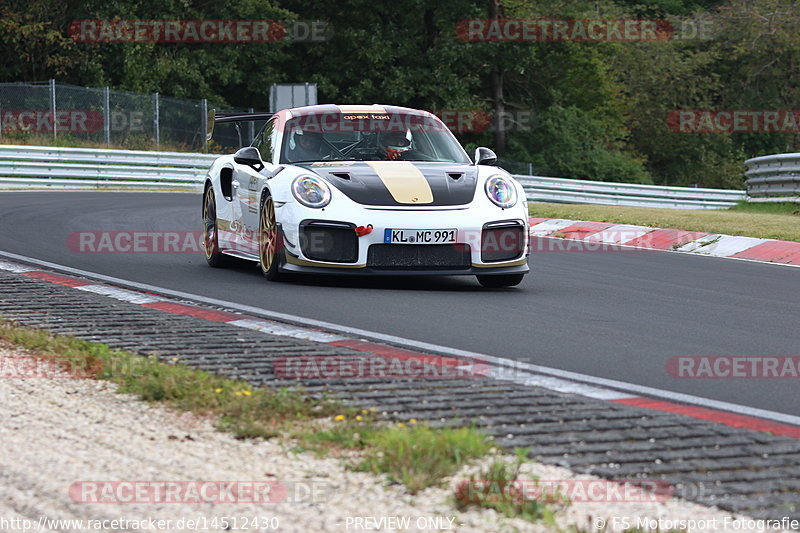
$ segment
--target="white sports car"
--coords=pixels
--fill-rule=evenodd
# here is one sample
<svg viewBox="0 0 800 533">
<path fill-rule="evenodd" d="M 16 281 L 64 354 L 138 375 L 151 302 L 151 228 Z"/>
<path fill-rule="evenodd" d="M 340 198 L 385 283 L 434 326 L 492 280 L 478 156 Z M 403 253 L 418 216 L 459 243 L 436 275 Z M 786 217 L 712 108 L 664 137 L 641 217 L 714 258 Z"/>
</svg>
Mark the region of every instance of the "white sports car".
<svg viewBox="0 0 800 533">
<path fill-rule="evenodd" d="M 205 256 L 211 266 L 221 266 L 229 255 L 259 262 L 265 276 L 273 281 L 288 273 L 395 275 L 475 275 L 483 287 L 517 286 L 528 271 L 528 208 L 522 186 L 496 164 L 496 155 L 488 148 L 477 148 L 474 163 L 444 124 L 432 113 L 394 106 L 319 105 L 283 110 L 277 113 L 217 116 L 215 122 L 266 121 L 250 146 L 215 160 L 207 176 L 203 196 Z"/>
</svg>

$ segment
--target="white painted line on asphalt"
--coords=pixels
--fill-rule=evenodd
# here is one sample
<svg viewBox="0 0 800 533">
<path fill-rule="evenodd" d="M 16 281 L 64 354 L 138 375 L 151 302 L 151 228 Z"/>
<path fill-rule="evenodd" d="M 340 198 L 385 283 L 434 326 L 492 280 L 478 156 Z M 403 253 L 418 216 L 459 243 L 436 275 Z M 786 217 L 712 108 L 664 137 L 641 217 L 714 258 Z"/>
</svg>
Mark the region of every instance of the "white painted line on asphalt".
<svg viewBox="0 0 800 533">
<path fill-rule="evenodd" d="M 37 270 L 37 268 L 24 266 L 6 261 L 0 260 L 0 270 L 8 271 L 16 273 L 22 273 L 31 272 Z"/>
<path fill-rule="evenodd" d="M 530 236 L 542 237 L 550 235 L 558 230 L 563 229 L 579 222 L 578 221 L 563 219 L 550 219 L 530 227 Z"/>
<path fill-rule="evenodd" d="M 274 322 L 249 319 L 241 319 L 225 323 L 233 325 L 266 333 L 323 343 L 327 343 L 345 340 L 348 338 L 342 336 L 329 333 L 291 326 Z"/>
<path fill-rule="evenodd" d="M 324 329 L 354 337 L 360 337 L 423 351 L 453 356 L 474 358 L 485 364 L 490 363 L 498 368 L 492 370 L 514 382 L 523 377 L 522 372 L 550 376 L 599 388 L 608 388 L 627 393 L 664 399 L 674 402 L 698 406 L 800 426 L 800 416 L 777 412 L 671 391 L 614 380 L 472 352 L 360 329 L 236 303 L 126 280 L 36 259 L 0 250 L 0 256 L 72 274 L 146 291 L 227 308 L 275 320 Z M 536 376 L 525 376 L 529 379 Z"/>
<path fill-rule="evenodd" d="M 543 376 L 532 376 L 524 377 L 520 377 L 511 381 L 527 386 L 533 386 L 545 388 L 559 392 L 571 394 L 576 394 L 596 399 L 607 400 L 617 400 L 636 397 L 633 395 L 609 389 L 596 387 L 584 384 L 553 377 Z M 501 376 L 497 379 L 506 379 Z"/>
<path fill-rule="evenodd" d="M 692 241 L 678 248 L 677 251 L 684 252 L 721 257 L 727 257 L 743 251 L 768 241 L 768 239 L 726 235 L 718 234 L 711 234 Z"/>
<path fill-rule="evenodd" d="M 631 241 L 657 229 L 643 226 L 625 225 L 615 225 L 587 236 L 583 240 L 590 242 L 600 242 L 606 244 L 620 244 Z"/>
<path fill-rule="evenodd" d="M 145 304 L 163 301 L 163 299 L 136 291 L 133 291 L 105 285 L 87 285 L 74 288 L 81 290 L 107 296 L 119 300 L 135 304 Z"/>
</svg>

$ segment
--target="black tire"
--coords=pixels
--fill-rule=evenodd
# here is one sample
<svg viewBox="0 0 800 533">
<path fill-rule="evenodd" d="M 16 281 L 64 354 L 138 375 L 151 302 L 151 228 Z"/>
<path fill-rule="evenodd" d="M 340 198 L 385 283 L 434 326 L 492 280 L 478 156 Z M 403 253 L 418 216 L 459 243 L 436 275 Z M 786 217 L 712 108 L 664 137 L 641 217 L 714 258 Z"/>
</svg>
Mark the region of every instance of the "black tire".
<svg viewBox="0 0 800 533">
<path fill-rule="evenodd" d="M 203 244 L 206 260 L 211 267 L 224 267 L 227 263 L 227 258 L 220 251 L 218 241 L 218 229 L 216 213 L 216 204 L 213 186 L 209 185 L 206 189 L 203 199 L 203 223 L 204 235 Z"/>
<path fill-rule="evenodd" d="M 282 276 L 279 270 L 280 257 L 279 234 L 276 221 L 274 206 L 274 202 L 268 191 L 267 195 L 262 203 L 259 220 L 259 237 L 258 235 L 260 267 L 263 274 L 269 281 L 276 281 L 281 280 Z"/>
<path fill-rule="evenodd" d="M 522 281 L 524 277 L 524 274 L 504 274 L 500 275 L 476 275 L 478 281 L 483 287 L 492 288 L 509 287 L 519 285 Z"/>
</svg>

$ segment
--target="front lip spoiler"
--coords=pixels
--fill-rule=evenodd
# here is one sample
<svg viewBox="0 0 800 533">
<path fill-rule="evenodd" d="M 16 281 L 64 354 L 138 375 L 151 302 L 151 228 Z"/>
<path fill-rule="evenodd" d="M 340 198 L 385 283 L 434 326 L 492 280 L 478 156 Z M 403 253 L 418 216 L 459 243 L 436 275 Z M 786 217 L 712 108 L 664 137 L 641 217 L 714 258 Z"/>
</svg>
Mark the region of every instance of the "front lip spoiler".
<svg viewBox="0 0 800 533">
<path fill-rule="evenodd" d="M 452 276 L 479 275 L 526 274 L 531 270 L 527 264 L 503 267 L 472 267 L 464 269 L 451 270 L 447 269 L 433 269 L 429 270 L 419 269 L 378 269 L 367 267 L 356 268 L 314 267 L 289 263 L 280 264 L 280 271 L 285 272 L 303 274 L 315 274 L 345 276 Z"/>
</svg>

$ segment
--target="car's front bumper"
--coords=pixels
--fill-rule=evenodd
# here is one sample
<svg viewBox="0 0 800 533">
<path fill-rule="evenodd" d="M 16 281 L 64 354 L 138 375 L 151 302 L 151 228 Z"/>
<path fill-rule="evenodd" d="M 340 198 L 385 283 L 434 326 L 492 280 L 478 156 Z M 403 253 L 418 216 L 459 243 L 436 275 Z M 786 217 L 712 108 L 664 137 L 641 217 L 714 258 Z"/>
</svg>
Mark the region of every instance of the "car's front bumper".
<svg viewBox="0 0 800 533">
<path fill-rule="evenodd" d="M 284 251 L 280 266 L 283 271 L 348 275 L 485 275 L 525 273 L 529 271 L 527 263 L 529 239 L 526 208 L 521 205 L 511 209 L 500 209 L 493 206 L 472 205 L 453 209 L 410 210 L 380 209 L 351 205 L 346 209 L 311 210 L 295 205 L 282 205 L 279 218 Z M 420 256 L 431 255 L 425 247 L 439 246 L 444 255 L 453 255 L 452 250 L 443 250 L 445 246 L 462 246 L 457 266 L 449 261 L 413 264 L 399 262 L 396 267 L 385 259 L 377 265 L 376 254 L 369 253 L 372 246 L 385 247 L 405 246 L 420 250 Z M 308 248 L 307 228 L 318 224 L 340 225 L 340 234 L 347 237 L 353 248 L 336 261 L 326 260 Z M 435 230 L 456 229 L 457 235 L 456 242 L 451 245 L 416 244 L 410 245 L 385 244 L 386 229 Z M 515 227 L 519 237 L 510 245 L 518 250 L 500 259 L 490 260 L 486 253 L 489 225 L 505 223 Z M 371 226 L 371 232 L 356 238 L 352 238 L 358 226 L 363 227 Z M 342 250 L 342 242 L 337 242 L 337 249 Z M 395 252 L 384 248 L 381 252 Z"/>
<path fill-rule="evenodd" d="M 412 269 L 406 268 L 391 269 L 383 268 L 373 268 L 365 265 L 361 266 L 354 266 L 338 267 L 330 265 L 320 266 L 314 262 L 310 262 L 286 255 L 280 266 L 281 271 L 294 273 L 317 274 L 387 276 L 434 276 L 487 275 L 524 274 L 530 271 L 527 261 L 527 257 L 509 263 L 487 267 L 471 266 L 465 269 L 432 269 L 416 268 Z"/>
</svg>

